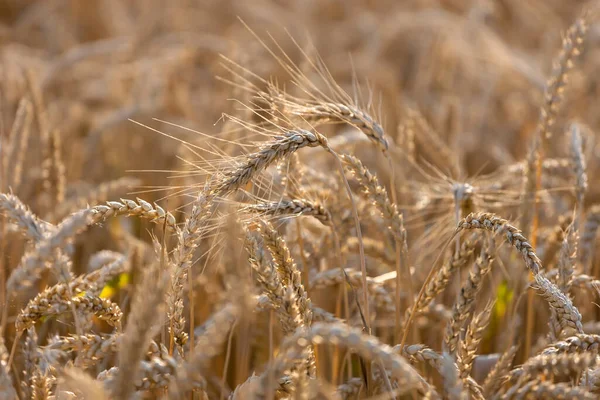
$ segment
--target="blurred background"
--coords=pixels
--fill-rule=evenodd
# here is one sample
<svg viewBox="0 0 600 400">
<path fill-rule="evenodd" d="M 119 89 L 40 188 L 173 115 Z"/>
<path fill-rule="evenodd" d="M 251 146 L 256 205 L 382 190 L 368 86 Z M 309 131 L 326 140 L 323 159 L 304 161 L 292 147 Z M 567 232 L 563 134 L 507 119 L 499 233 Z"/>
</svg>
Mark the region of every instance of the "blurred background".
<svg viewBox="0 0 600 400">
<path fill-rule="evenodd" d="M 231 87 L 216 80 L 215 75 L 226 75 L 219 54 L 224 54 L 264 77 L 271 75 L 286 79 L 274 61 L 236 18 L 240 17 L 262 37 L 271 33 L 295 61 L 303 62 L 284 29 L 302 45 L 312 42 L 339 84 L 349 87 L 354 69 L 361 82 L 369 82 L 379 104 L 387 133 L 393 138 L 405 105 L 417 106 L 435 128 L 456 123 L 455 130 L 438 129 L 442 135 L 456 133 L 446 141 L 462 148 L 469 171 L 476 172 L 485 161 L 487 170 L 522 157 L 536 122 L 544 84 L 561 44 L 561 34 L 587 2 L 575 0 L 405 0 L 399 1 L 317 0 L 292 1 L 234 0 L 4 0 L 0 2 L 0 19 L 2 122 L 5 135 L 14 119 L 19 101 L 33 86 L 42 96 L 50 128 L 58 130 L 71 191 L 122 176 L 127 170 L 177 169 L 178 143 L 130 123 L 128 117 L 147 124 L 152 116 L 207 133 L 218 133 L 223 124 L 216 123 L 223 112 L 232 112 L 234 104 L 230 99 L 242 96 Z M 598 128 L 597 104 L 588 100 L 596 95 L 600 59 L 597 30 L 592 28 L 580 69 L 570 77 L 573 87 L 569 94 L 567 111 L 593 128 Z M 27 179 L 19 194 L 23 199 L 35 192 L 40 156 L 34 127 L 31 135 Z M 155 122 L 153 126 L 185 140 L 196 141 L 198 136 L 180 129 L 167 128 Z M 165 174 L 137 174 L 144 185 L 165 185 Z"/>
<path fill-rule="evenodd" d="M 284 84 L 289 77 L 237 17 L 264 39 L 270 34 L 300 68 L 306 61 L 290 37 L 294 38 L 302 49 L 318 52 L 338 83 L 351 94 L 354 75 L 365 88 L 363 102 L 371 95 L 389 137 L 402 145 L 404 108 L 416 107 L 443 139 L 459 154 L 467 176 L 492 170 L 523 158 L 536 125 L 546 80 L 552 69 L 552 60 L 561 48 L 561 35 L 588 1 L 569 0 L 404 0 L 400 1 L 318 0 L 289 1 L 239 0 L 0 0 L 0 44 L 2 52 L 0 79 L 0 128 L 4 139 L 10 135 L 21 99 L 33 100 L 35 117 L 26 140 L 23 178 L 18 186 L 4 178 L 2 191 L 12 190 L 39 215 L 56 223 L 64 213 L 44 189 L 41 164 L 48 145 L 60 151 L 65 167 L 65 199 L 77 199 L 80 194 L 126 176 L 134 178 L 102 188 L 96 199 L 98 203 L 140 190 L 146 200 L 160 200 L 170 193 L 153 189 L 197 184 L 201 182 L 169 179 L 174 173 L 149 171 L 177 171 L 187 167 L 181 159 L 195 161 L 198 156 L 188 152 L 179 140 L 201 145 L 201 135 L 152 120 L 157 118 L 214 136 L 226 128 L 220 119 L 222 113 L 239 114 L 240 105 L 231 99 L 248 100 L 244 92 L 216 79 L 216 75 L 235 80 L 222 65 L 222 54 L 264 78 L 272 77 Z M 579 68 L 571 75 L 564 120 L 578 120 L 596 131 L 600 121 L 597 106 L 600 54 L 598 30 L 592 25 Z M 131 122 L 130 118 L 178 138 L 173 140 Z M 365 160 L 378 150 L 364 145 L 359 154 Z M 167 209 L 174 210 L 188 201 L 172 198 Z M 590 162 L 588 176 L 594 176 L 595 163 Z M 594 185 L 590 185 L 589 199 L 593 199 Z M 144 236 L 144 226 L 135 229 Z M 97 250 L 109 244 L 98 242 Z"/>
<path fill-rule="evenodd" d="M 348 92 L 353 93 L 353 78 L 357 76 L 366 103 L 371 94 L 388 136 L 399 145 L 406 143 L 407 126 L 404 117 L 408 108 L 418 109 L 429 124 L 460 158 L 463 175 L 457 179 L 495 171 L 524 159 L 537 123 L 544 87 L 552 69 L 552 61 L 561 49 L 563 33 L 589 1 L 577 0 L 301 0 L 0 0 L 0 147 L 5 148 L 9 137 L 29 115 L 28 135 L 21 133 L 22 178 L 15 183 L 12 159 L 3 158 L 0 185 L 2 192 L 12 191 L 40 217 L 55 224 L 77 207 L 71 203 L 83 198 L 96 203 L 137 195 L 173 211 L 188 203 L 188 199 L 166 195 L 177 193 L 179 186 L 202 185 L 191 176 L 172 178 L 202 156 L 181 142 L 203 147 L 204 136 L 156 120 L 167 121 L 212 136 L 229 130 L 221 118 L 223 112 L 246 119 L 248 115 L 233 98 L 248 102 L 247 93 L 215 77 L 237 81 L 223 65 L 223 55 L 262 77 L 286 84 L 290 77 L 239 19 L 267 42 L 269 33 L 300 69 L 307 60 L 299 49 L 321 56 L 335 80 Z M 600 37 L 597 25 L 592 25 L 576 69 L 569 76 L 570 84 L 557 130 L 568 121 L 577 121 L 589 132 L 599 132 L 598 96 L 600 91 Z M 115 236 L 127 234 L 149 242 L 149 223 L 132 219 L 109 225 L 111 236 L 99 227 L 91 229 L 73 257 L 82 261 L 100 249 L 119 249 Z M 598 203 L 598 147 L 593 135 L 585 134 L 590 184 L 586 202 Z M 52 174 L 63 181 L 49 188 L 42 165 L 49 151 L 60 153 L 65 169 Z M 369 145 L 355 150 L 369 166 L 377 167 L 378 150 Z M 12 246 L 6 253 L 6 265 L 16 266 L 24 247 Z M 565 156 L 569 144 L 555 142 L 546 158 Z M 413 154 L 435 164 L 435 160 L 417 139 Z M 332 138 L 345 127 L 325 127 L 324 132 Z M 382 182 L 388 182 L 384 162 L 378 170 Z M 146 124 L 174 138 L 133 123 L 130 119 Z M 209 315 L 208 305 L 197 312 Z"/>
</svg>

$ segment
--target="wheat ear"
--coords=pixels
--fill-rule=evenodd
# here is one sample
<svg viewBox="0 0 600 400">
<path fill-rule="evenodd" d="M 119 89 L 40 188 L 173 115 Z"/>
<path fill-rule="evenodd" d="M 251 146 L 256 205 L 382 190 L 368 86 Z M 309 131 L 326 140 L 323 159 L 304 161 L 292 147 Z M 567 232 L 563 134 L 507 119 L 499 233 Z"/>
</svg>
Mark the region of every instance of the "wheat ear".
<svg viewBox="0 0 600 400">
<path fill-rule="evenodd" d="M 331 221 L 331 215 L 321 204 L 305 199 L 293 199 L 285 200 L 274 202 L 268 202 L 249 205 L 242 208 L 243 211 L 254 213 L 266 216 L 306 216 L 311 216 L 317 219 L 327 226 Z"/>
<path fill-rule="evenodd" d="M 92 213 L 88 210 L 83 210 L 72 215 L 64 220 L 48 235 L 36 243 L 34 249 L 24 255 L 21 260 L 18 267 L 12 273 L 7 281 L 7 289 L 16 294 L 21 288 L 31 286 L 45 267 L 46 263 L 52 259 L 55 250 L 62 248 L 75 236 L 87 228 L 92 222 Z"/>
<path fill-rule="evenodd" d="M 53 229 L 52 225 L 39 219 L 17 196 L 10 194 L 0 193 L 0 209 L 2 209 L 7 217 L 15 223 L 26 236 L 29 239 L 35 241 L 42 239 L 44 232 Z"/>
<path fill-rule="evenodd" d="M 203 228 L 207 218 L 211 215 L 213 205 L 211 203 L 213 197 L 206 187 L 199 195 L 193 204 L 191 213 L 186 219 L 183 228 L 178 232 L 177 239 L 177 246 L 173 252 L 172 261 L 172 270 L 171 281 L 167 299 L 167 311 L 169 319 L 169 330 L 171 338 L 171 342 L 181 346 L 187 341 L 187 334 L 185 331 L 185 319 L 183 315 L 183 288 L 192 264 L 192 259 L 195 251 L 199 244 L 204 232 Z"/>
<path fill-rule="evenodd" d="M 6 172 L 10 167 L 12 172 L 8 178 L 10 179 L 10 186 L 13 190 L 17 191 L 21 185 L 23 166 L 30 135 L 33 115 L 31 102 L 24 96 L 19 103 L 16 116 L 10 131 L 10 140 L 8 156 L 5 156 L 5 163 L 4 167 Z"/>
<path fill-rule="evenodd" d="M 451 356 L 455 355 L 460 345 L 462 331 L 465 327 L 468 319 L 472 314 L 476 304 L 475 303 L 476 297 L 482 286 L 483 279 L 491 269 L 493 257 L 485 251 L 475 262 L 466 280 L 461 289 L 453 307 L 452 317 L 448 323 L 444 339 L 444 347 Z"/>
<path fill-rule="evenodd" d="M 98 223 L 110 217 L 121 216 L 136 216 L 148 219 L 159 224 L 166 224 L 170 231 L 177 232 L 176 219 L 171 213 L 167 212 L 161 207 L 157 205 L 153 205 L 143 200 L 138 198 L 137 201 L 126 199 L 121 199 L 121 201 L 109 201 L 104 205 L 99 205 L 92 208 L 94 223 Z"/>
<path fill-rule="evenodd" d="M 568 74 L 574 65 L 573 61 L 580 54 L 589 23 L 590 13 L 585 12 L 582 16 L 575 21 L 568 30 L 563 40 L 562 50 L 555 61 L 552 76 L 546 86 L 544 97 L 544 101 L 540 110 L 539 122 L 534 135 L 533 143 L 526 160 L 523 188 L 523 199 L 521 207 L 521 224 L 526 230 L 524 234 L 528 235 L 530 227 L 537 224 L 537 214 L 536 197 L 541 183 L 543 159 L 547 150 L 553 127 L 563 102 L 563 94 L 568 81 Z"/>
</svg>

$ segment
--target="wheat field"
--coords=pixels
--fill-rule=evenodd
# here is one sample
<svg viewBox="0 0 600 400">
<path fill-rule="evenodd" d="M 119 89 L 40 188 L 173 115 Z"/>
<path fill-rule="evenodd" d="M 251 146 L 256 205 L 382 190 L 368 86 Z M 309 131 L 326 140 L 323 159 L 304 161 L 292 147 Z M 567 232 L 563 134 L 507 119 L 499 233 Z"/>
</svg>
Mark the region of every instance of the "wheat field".
<svg viewBox="0 0 600 400">
<path fill-rule="evenodd" d="M 600 222 L 600 116 L 600 6 L 597 1 L 566 0 L 0 0 L 0 399 L 270 399 L 600 399 L 600 256 L 596 237 Z"/>
</svg>

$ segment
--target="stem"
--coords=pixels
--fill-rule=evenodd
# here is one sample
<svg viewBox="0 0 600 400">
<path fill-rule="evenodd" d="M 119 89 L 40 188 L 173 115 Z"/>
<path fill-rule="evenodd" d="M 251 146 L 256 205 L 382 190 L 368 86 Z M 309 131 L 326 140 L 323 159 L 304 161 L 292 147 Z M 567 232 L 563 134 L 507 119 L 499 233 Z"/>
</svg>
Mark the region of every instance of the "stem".
<svg viewBox="0 0 600 400">
<path fill-rule="evenodd" d="M 233 336 L 235 331 L 235 324 L 229 332 L 224 365 L 223 370 L 222 382 L 221 387 L 220 400 L 224 400 L 224 388 L 226 387 L 226 383 L 227 373 L 231 356 L 231 352 Z"/>
<path fill-rule="evenodd" d="M 538 157 L 536 167 L 536 187 L 534 195 L 533 210 L 532 227 L 530 235 L 531 244 L 535 249 L 537 242 L 537 232 L 539 223 L 538 206 L 538 194 L 541 187 L 543 159 L 543 148 L 541 148 Z M 524 353 L 524 359 L 529 358 L 529 354 L 532 342 L 533 331 L 535 327 L 534 310 L 533 311 L 534 303 L 534 291 L 529 291 L 528 293 L 526 313 L 526 329 Z M 534 277 L 530 271 L 529 276 L 529 282 L 533 282 Z"/>
<path fill-rule="evenodd" d="M 309 277 L 309 271 L 310 273 L 308 262 L 304 252 L 304 243 L 302 235 L 302 231 L 300 221 L 297 217 L 295 221 L 296 223 L 297 239 L 299 247 L 300 256 L 303 264 L 303 270 L 302 283 L 305 288 L 307 297 L 310 298 Z"/>
<path fill-rule="evenodd" d="M 270 309 L 269 314 L 269 365 L 271 365 L 273 361 L 274 357 L 274 311 Z M 273 373 L 269 373 L 267 381 L 267 395 L 266 400 L 273 400 L 274 394 L 272 389 L 274 386 L 274 378 Z"/>
<path fill-rule="evenodd" d="M 403 244 L 396 240 L 395 243 L 396 280 L 395 299 L 395 313 L 394 342 L 398 342 L 401 323 L 401 288 L 403 285 L 402 276 L 401 272 L 404 272 L 405 279 L 404 282 L 408 290 L 407 308 L 411 307 L 414 296 L 414 292 L 411 273 L 407 258 L 403 251 Z M 391 175 L 390 178 L 390 189 L 393 203 L 397 205 L 397 198 L 394 166 L 391 157 L 386 153 Z"/>
</svg>

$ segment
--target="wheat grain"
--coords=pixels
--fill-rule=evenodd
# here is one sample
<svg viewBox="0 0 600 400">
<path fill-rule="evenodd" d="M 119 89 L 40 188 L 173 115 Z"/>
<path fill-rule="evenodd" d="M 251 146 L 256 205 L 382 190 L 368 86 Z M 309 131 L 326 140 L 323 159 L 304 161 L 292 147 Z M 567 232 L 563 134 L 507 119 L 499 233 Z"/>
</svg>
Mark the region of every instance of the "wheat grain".
<svg viewBox="0 0 600 400">
<path fill-rule="evenodd" d="M 444 338 L 444 349 L 453 357 L 459 348 L 459 343 L 461 339 L 462 330 L 465 328 L 469 318 L 473 312 L 477 295 L 481 289 L 483 279 L 491 269 L 493 259 L 491 255 L 486 252 L 479 257 L 475 262 L 464 285 L 462 287 L 455 303 L 453 307 L 452 316 L 447 326 Z"/>
<path fill-rule="evenodd" d="M 88 210 L 83 210 L 72 215 L 64 220 L 48 235 L 41 240 L 37 242 L 33 250 L 23 256 L 21 260 L 18 268 L 13 271 L 7 281 L 7 286 L 13 293 L 18 292 L 20 288 L 31 286 L 35 281 L 48 262 L 52 259 L 54 250 L 64 247 L 75 236 L 89 226 L 93 222 L 92 213 Z"/>
<path fill-rule="evenodd" d="M 462 380 L 467 379 L 471 373 L 475 359 L 478 347 L 483 338 L 483 331 L 488 327 L 493 309 L 494 303 L 490 301 L 482 311 L 474 316 L 469 325 L 465 334 L 464 341 L 459 343 L 458 348 L 457 364 L 459 368 Z"/>
<path fill-rule="evenodd" d="M 5 215 L 16 223 L 22 232 L 30 239 L 34 241 L 38 241 L 42 239 L 44 233 L 49 230 L 52 230 L 52 225 L 41 220 L 25 205 L 21 202 L 19 198 L 11 194 L 0 193 L 0 206 L 4 211 Z"/>
<path fill-rule="evenodd" d="M 107 218 L 121 215 L 130 216 L 136 216 L 148 219 L 159 224 L 166 224 L 172 231 L 177 232 L 176 220 L 173 215 L 157 205 L 152 206 L 150 203 L 138 198 L 137 201 L 122 198 L 120 202 L 114 201 L 109 201 L 104 205 L 99 205 L 91 208 L 93 216 L 94 223 L 98 223 L 107 219 Z"/>
<path fill-rule="evenodd" d="M 289 200 L 282 200 L 277 202 L 273 202 L 254 204 L 243 207 L 242 210 L 266 216 L 292 216 L 296 215 L 303 216 L 311 216 L 322 222 L 326 225 L 330 223 L 331 217 L 328 211 L 321 205 L 305 199 L 291 199 Z"/>
<path fill-rule="evenodd" d="M 460 221 L 456 230 L 458 232 L 467 229 L 482 229 L 490 231 L 496 234 L 500 234 L 504 235 L 506 240 L 521 254 L 529 270 L 536 276 L 541 270 L 541 262 L 534 250 L 520 230 L 513 226 L 508 221 L 490 213 L 471 213 Z"/>
</svg>

